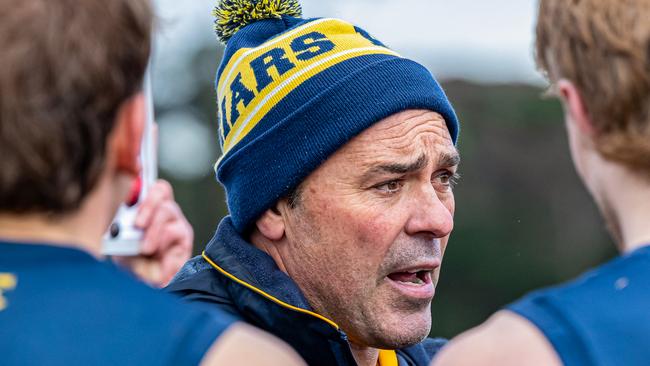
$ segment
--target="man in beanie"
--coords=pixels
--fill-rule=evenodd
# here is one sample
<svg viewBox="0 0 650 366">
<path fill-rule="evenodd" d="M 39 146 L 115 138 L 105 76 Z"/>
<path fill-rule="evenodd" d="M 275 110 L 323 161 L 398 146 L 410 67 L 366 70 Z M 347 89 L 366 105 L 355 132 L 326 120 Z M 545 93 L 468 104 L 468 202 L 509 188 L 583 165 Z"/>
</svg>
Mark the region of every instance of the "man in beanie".
<svg viewBox="0 0 650 366">
<path fill-rule="evenodd" d="M 617 258 L 564 285 L 534 292 L 491 317 L 486 323 L 460 336 L 443 349 L 435 365 L 464 366 L 491 365 L 640 366 L 650 362 L 650 223 L 650 0 L 541 0 L 537 28 L 537 51 L 538 63 L 552 83 L 552 91 L 563 103 L 571 153 L 576 170 L 599 208 L 621 255 Z"/>
<path fill-rule="evenodd" d="M 452 187 L 460 159 L 455 146 L 459 128 L 457 118 L 441 87 L 423 66 L 402 57 L 358 27 L 338 19 L 300 19 L 300 4 L 290 0 L 221 1 L 216 9 L 216 31 L 227 47 L 215 81 L 220 119 L 219 139 L 224 153 L 215 166 L 218 179 L 225 187 L 230 215 L 223 220 L 202 255 L 188 262 L 168 288 L 190 300 L 209 304 L 272 333 L 291 344 L 310 365 L 427 365 L 440 343 L 426 338 L 431 328 L 431 304 L 445 247 L 453 226 L 454 198 Z"/>
<path fill-rule="evenodd" d="M 144 73 L 148 62 L 153 15 L 148 0 L 0 0 L 0 201 L 0 362 L 3 366 L 24 365 L 198 365 L 297 365 L 295 353 L 275 339 L 223 313 L 187 304 L 171 295 L 148 287 L 101 257 L 102 237 L 121 202 L 126 200 L 134 178 L 140 173 L 139 152 L 145 118 L 145 101 L 141 88 Z M 169 184 L 158 183 L 143 204 L 137 220 L 145 232 L 142 257 L 131 257 L 129 264 L 146 263 L 146 268 L 156 267 L 162 283 L 178 251 L 185 253 L 191 246 L 191 230 L 173 200 Z M 246 353 L 252 346 L 261 353 Z"/>
</svg>

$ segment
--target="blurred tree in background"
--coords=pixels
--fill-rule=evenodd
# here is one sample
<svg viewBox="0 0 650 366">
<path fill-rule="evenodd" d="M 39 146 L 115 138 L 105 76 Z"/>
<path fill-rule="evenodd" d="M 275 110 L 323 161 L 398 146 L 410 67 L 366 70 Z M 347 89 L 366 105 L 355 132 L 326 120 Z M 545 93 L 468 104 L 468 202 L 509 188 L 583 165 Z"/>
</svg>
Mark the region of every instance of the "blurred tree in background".
<svg viewBox="0 0 650 366">
<path fill-rule="evenodd" d="M 596 210 L 573 170 L 565 137 L 561 108 L 558 101 L 541 99 L 543 89 L 520 85 L 481 85 L 460 81 L 448 81 L 443 84 L 462 122 L 459 147 L 462 157 L 461 170 L 462 179 L 456 189 L 457 208 L 454 231 L 444 259 L 441 279 L 434 301 L 432 335 L 450 337 L 485 320 L 490 314 L 532 289 L 566 280 L 614 254 Z M 210 238 L 220 220 L 227 212 L 223 193 L 210 166 L 218 158 L 217 113 L 213 85 L 215 72 L 223 50 L 212 45 L 196 54 L 188 70 L 195 90 L 180 110 L 167 104 L 157 104 L 157 118 L 161 126 L 161 176 L 171 182 L 175 189 L 176 198 L 196 231 L 195 250 L 198 254 Z M 199 174 L 178 174 L 186 164 L 198 164 Z M 194 116 L 186 125 L 179 116 Z M 179 133 L 193 126 L 194 134 Z"/>
</svg>

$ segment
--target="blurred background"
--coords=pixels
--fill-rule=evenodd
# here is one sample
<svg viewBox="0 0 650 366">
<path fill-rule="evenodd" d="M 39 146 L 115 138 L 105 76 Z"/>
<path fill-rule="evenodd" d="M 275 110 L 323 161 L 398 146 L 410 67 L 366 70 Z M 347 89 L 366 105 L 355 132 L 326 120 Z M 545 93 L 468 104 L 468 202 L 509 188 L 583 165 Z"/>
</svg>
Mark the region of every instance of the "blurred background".
<svg viewBox="0 0 650 366">
<path fill-rule="evenodd" d="M 444 261 L 442 275 L 433 304 L 433 336 L 451 337 L 485 320 L 490 314 L 534 288 L 561 282 L 616 254 L 594 206 L 578 179 L 571 163 L 564 133 L 561 107 L 557 101 L 543 98 L 546 83 L 535 70 L 532 47 L 537 0 L 452 1 L 410 0 L 302 0 L 304 17 L 338 17 L 357 24 L 398 52 L 427 66 L 442 83 L 456 109 L 462 124 L 459 148 L 463 159 L 460 171 L 463 177 L 456 189 L 457 211 L 454 230 Z M 211 12 L 216 0 L 155 0 L 159 19 L 154 56 L 154 91 L 157 120 L 160 125 L 160 173 L 174 185 L 176 198 L 196 231 L 195 252 L 199 252 L 210 238 L 221 218 L 227 214 L 223 191 L 214 178 L 212 166 L 221 152 L 218 146 L 214 78 L 223 50 L 214 33 Z"/>
</svg>

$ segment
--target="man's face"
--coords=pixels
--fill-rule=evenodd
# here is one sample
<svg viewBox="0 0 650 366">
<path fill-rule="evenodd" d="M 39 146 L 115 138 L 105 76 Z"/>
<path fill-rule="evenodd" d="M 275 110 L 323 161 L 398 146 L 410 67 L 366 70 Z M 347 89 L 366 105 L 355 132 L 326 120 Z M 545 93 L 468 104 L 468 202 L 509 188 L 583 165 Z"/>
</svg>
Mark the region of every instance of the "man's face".
<svg viewBox="0 0 650 366">
<path fill-rule="evenodd" d="M 431 324 L 430 304 L 433 297 L 443 254 L 453 225 L 454 199 L 451 184 L 460 159 L 440 114 L 421 110 L 410 110 L 392 116 L 377 123 L 355 138 L 338 151 L 303 182 L 299 199 L 294 208 L 284 208 L 286 243 L 281 249 L 285 268 L 303 291 L 314 310 L 338 323 L 355 345 L 391 349 L 417 343 L 428 334 Z"/>
</svg>

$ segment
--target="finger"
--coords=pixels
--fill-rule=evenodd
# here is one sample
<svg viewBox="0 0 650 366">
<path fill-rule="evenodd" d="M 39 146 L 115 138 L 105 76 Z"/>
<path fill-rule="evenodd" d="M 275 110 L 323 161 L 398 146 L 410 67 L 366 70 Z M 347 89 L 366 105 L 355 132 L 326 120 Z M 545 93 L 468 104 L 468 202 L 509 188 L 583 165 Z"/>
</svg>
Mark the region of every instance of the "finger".
<svg viewBox="0 0 650 366">
<path fill-rule="evenodd" d="M 180 220 L 168 226 L 163 230 L 162 236 L 171 243 L 168 248 L 174 247 L 180 248 L 186 255 L 188 260 L 193 248 L 194 234 L 193 229 L 187 221 Z"/>
<path fill-rule="evenodd" d="M 162 252 L 173 243 L 166 240 L 164 235 L 161 235 L 166 226 L 172 224 L 176 221 L 180 221 L 179 217 L 182 217 L 182 212 L 176 203 L 171 201 L 167 201 L 160 204 L 154 213 L 148 227 L 144 228 L 144 236 L 141 251 L 143 255 L 156 255 Z"/>
<path fill-rule="evenodd" d="M 161 235 L 161 239 L 167 242 L 165 251 L 160 251 L 152 258 L 160 264 L 161 281 L 161 285 L 166 285 L 180 269 L 183 265 L 190 257 L 192 253 L 193 231 L 190 225 L 184 222 L 179 220 L 164 227 Z"/>
<path fill-rule="evenodd" d="M 167 285 L 178 272 L 191 256 L 191 245 L 188 251 L 184 245 L 175 245 L 168 250 L 160 261 L 161 285 Z"/>
<path fill-rule="evenodd" d="M 160 244 L 160 248 L 164 246 L 165 250 L 157 251 L 156 256 L 163 263 L 168 257 L 177 256 L 181 253 L 185 255 L 183 257 L 186 261 L 191 254 L 193 245 L 193 231 L 190 225 L 180 221 L 174 221 L 166 224 L 162 229 L 159 240 L 166 242 Z"/>
<path fill-rule="evenodd" d="M 158 205 L 167 200 L 173 200 L 173 190 L 170 184 L 163 180 L 159 180 L 150 187 L 144 200 L 141 204 L 139 209 L 138 216 L 136 219 L 136 226 L 140 227 L 144 227 L 148 226 L 150 220 Z"/>
<path fill-rule="evenodd" d="M 150 222 L 159 205 L 163 202 L 170 201 L 174 199 L 172 186 L 166 181 L 162 180 L 158 180 L 155 184 L 150 187 L 145 198 L 139 208 L 135 223 L 136 227 L 143 229 L 150 225 Z"/>
</svg>

